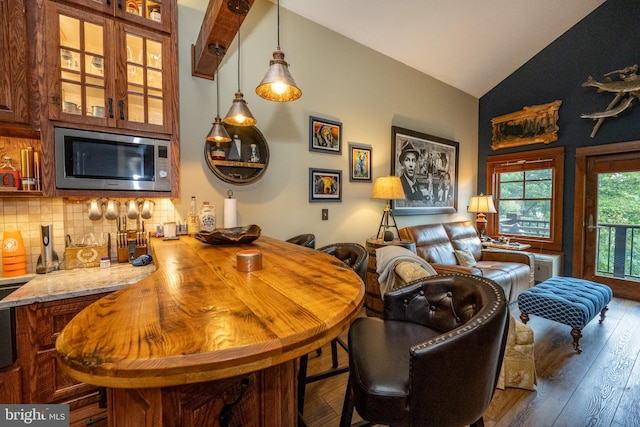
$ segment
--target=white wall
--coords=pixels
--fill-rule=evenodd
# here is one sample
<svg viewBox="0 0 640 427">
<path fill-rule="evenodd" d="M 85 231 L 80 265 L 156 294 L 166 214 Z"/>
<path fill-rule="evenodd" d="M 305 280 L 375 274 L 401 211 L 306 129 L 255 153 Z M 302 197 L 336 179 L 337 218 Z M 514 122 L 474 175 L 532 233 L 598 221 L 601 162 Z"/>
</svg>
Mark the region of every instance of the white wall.
<svg viewBox="0 0 640 427">
<path fill-rule="evenodd" d="M 203 155 L 205 137 L 215 116 L 216 82 L 191 76 L 191 45 L 195 43 L 208 2 L 203 0 L 179 0 L 179 87 L 180 91 L 181 199 L 173 201 L 180 214 L 185 216 L 191 195 L 197 196 L 199 206 L 204 199 L 213 204 L 221 220 L 223 201 L 229 188 L 238 200 L 238 224 L 259 224 L 265 235 L 284 239 L 300 233 L 315 233 L 318 246 L 339 241 L 363 242 L 376 233 L 384 205 L 383 201 L 370 199 L 372 183 L 351 183 L 348 179 L 348 142 L 372 144 L 373 177 L 390 174 L 391 125 L 398 126 L 457 141 L 460 145 L 458 185 L 458 215 L 397 216 L 399 227 L 422 223 L 431 223 L 473 218 L 466 210 L 469 197 L 476 192 L 478 103 L 477 99 L 286 10 L 281 8 L 281 47 L 303 95 L 295 102 L 278 104 L 261 99 L 255 93 L 255 87 L 263 77 L 277 43 L 276 6 L 266 0 L 256 0 L 241 28 L 241 88 L 260 129 L 269 143 L 270 159 L 267 171 L 259 181 L 245 186 L 227 184 L 216 178 L 206 165 Z M 308 151 L 308 115 L 340 121 L 343 125 L 343 150 L 341 156 Z M 308 170 L 309 166 L 343 170 L 343 194 L 341 203 L 308 203 Z M 237 37 L 228 50 L 220 68 L 220 115 L 225 116 L 237 88 Z M 329 221 L 321 221 L 321 208 L 329 208 Z M 375 31 L 394 31 L 390 28 Z M 416 45 L 416 56 L 421 49 Z"/>
</svg>

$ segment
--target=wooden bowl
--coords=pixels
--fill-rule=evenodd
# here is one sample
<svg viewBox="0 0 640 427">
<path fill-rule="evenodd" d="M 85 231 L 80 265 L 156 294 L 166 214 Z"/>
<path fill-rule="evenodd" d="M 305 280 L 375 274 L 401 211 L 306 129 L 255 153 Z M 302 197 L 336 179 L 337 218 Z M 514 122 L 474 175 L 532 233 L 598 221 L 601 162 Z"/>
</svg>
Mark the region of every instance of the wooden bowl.
<svg viewBox="0 0 640 427">
<path fill-rule="evenodd" d="M 211 232 L 202 232 L 195 234 L 195 238 L 205 243 L 215 245 L 245 244 L 250 243 L 260 237 L 261 233 L 261 228 L 253 223 L 252 225 L 222 229 L 216 229 Z"/>
</svg>

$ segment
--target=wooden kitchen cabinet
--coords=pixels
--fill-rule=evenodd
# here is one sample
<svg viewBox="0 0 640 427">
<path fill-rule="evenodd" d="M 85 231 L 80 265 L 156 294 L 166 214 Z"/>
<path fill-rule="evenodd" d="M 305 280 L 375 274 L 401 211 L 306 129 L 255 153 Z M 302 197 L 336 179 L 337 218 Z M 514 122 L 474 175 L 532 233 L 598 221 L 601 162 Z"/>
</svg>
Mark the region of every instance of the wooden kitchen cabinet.
<svg viewBox="0 0 640 427">
<path fill-rule="evenodd" d="M 72 123 L 90 124 L 112 128 L 167 134 L 173 134 L 174 99 L 178 96 L 175 80 L 177 55 L 170 35 L 161 31 L 155 31 L 127 21 L 117 20 L 100 13 L 88 13 L 83 9 L 49 1 L 46 5 L 46 61 L 47 65 L 48 111 L 49 119 Z M 124 13 L 127 18 L 140 17 L 131 13 Z M 145 21 L 156 22 L 145 18 Z"/>
<path fill-rule="evenodd" d="M 57 364 L 55 345 L 56 338 L 69 321 L 85 307 L 106 295 L 106 293 L 79 297 L 55 301 L 36 303 L 16 308 L 17 360 L 21 373 L 22 403 L 62 403 L 70 405 L 70 426 L 107 425 L 106 417 L 107 409 L 99 407 L 100 396 L 97 387 L 76 381 L 64 374 Z"/>
<path fill-rule="evenodd" d="M 174 29 L 171 19 L 176 13 L 176 2 L 173 0 L 66 0 L 66 3 L 72 4 L 108 15 L 117 17 L 130 22 L 137 26 L 142 26 L 161 31 L 170 32 Z"/>
<path fill-rule="evenodd" d="M 29 124 L 30 119 L 29 108 L 29 100 L 27 32 L 24 0 L 0 0 L 0 122 Z"/>
<path fill-rule="evenodd" d="M 21 403 L 21 377 L 20 366 L 16 364 L 12 366 L 0 370 L 0 403 L 7 404 L 17 404 Z"/>
</svg>

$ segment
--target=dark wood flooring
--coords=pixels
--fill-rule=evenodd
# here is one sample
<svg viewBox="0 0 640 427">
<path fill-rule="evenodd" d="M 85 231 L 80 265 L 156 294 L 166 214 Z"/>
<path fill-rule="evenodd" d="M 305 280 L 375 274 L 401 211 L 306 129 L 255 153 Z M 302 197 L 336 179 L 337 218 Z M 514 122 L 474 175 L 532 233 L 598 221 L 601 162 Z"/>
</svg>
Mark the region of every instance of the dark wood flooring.
<svg viewBox="0 0 640 427">
<path fill-rule="evenodd" d="M 485 426 L 539 426 L 543 427 L 560 426 L 572 427 L 583 426 L 640 426 L 640 302 L 614 298 L 602 324 L 598 323 L 599 315 L 583 329 L 583 338 L 579 341 L 583 351 L 578 355 L 573 349 L 569 326 L 532 316 L 528 324 L 534 330 L 537 383 L 535 392 L 512 388 L 497 390 L 491 404 L 484 417 Z M 307 385 L 304 419 L 308 427 L 338 427 L 348 373 Z M 309 358 L 309 373 L 318 372 L 330 366 L 330 349 L 327 345 L 319 357 L 313 353 Z M 348 361 L 346 353 L 339 349 L 340 361 L 345 365 Z M 517 304 L 511 304 L 511 313 L 519 319 Z M 353 422 L 359 420 L 355 413 Z"/>
</svg>

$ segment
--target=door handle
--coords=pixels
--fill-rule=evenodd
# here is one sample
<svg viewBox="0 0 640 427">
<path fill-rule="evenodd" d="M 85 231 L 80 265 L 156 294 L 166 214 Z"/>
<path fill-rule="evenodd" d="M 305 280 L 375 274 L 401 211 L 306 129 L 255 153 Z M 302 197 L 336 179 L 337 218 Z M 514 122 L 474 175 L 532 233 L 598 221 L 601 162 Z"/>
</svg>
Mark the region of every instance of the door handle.
<svg viewBox="0 0 640 427">
<path fill-rule="evenodd" d="M 109 118 L 114 118 L 113 111 L 113 98 L 109 97 L 108 100 L 108 112 Z"/>
<path fill-rule="evenodd" d="M 120 119 L 121 120 L 125 120 L 124 104 L 124 100 L 120 99 L 122 100 L 119 100 Z"/>
</svg>

